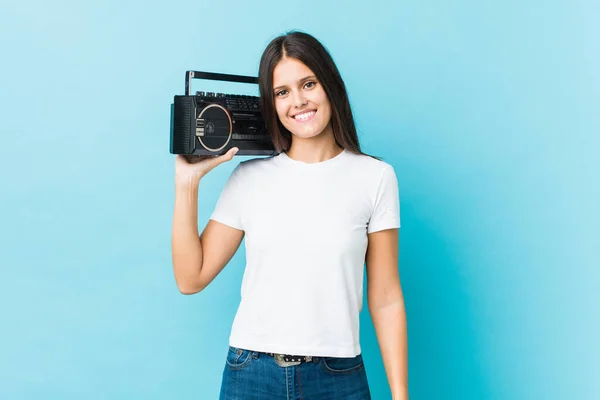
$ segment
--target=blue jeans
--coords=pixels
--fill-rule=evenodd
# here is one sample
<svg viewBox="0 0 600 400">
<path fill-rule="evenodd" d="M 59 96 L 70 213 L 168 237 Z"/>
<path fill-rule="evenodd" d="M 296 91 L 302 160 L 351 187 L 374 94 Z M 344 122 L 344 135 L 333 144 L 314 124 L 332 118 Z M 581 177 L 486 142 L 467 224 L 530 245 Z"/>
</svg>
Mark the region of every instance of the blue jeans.
<svg viewBox="0 0 600 400">
<path fill-rule="evenodd" d="M 314 360 L 291 366 L 280 366 L 273 357 L 264 353 L 242 349 L 230 346 L 228 352 L 222 378 L 219 400 L 371 400 L 364 363 L 361 355 L 350 358 L 324 357 L 313 357 Z"/>
</svg>

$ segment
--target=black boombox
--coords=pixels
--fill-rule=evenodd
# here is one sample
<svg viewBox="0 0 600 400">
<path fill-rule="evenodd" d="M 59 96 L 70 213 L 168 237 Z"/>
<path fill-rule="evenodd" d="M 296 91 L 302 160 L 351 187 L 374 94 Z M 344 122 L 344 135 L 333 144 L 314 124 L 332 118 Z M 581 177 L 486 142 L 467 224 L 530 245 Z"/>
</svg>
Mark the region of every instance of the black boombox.
<svg viewBox="0 0 600 400">
<path fill-rule="evenodd" d="M 226 153 L 231 147 L 238 147 L 237 155 L 275 155 L 275 150 L 260 110 L 259 97 L 254 96 L 196 91 L 195 95 L 190 95 L 190 80 L 193 78 L 258 84 L 258 78 L 254 77 L 195 71 L 187 71 L 185 79 L 185 95 L 175 95 L 171 110 L 170 153 L 186 155 L 220 155 Z"/>
</svg>

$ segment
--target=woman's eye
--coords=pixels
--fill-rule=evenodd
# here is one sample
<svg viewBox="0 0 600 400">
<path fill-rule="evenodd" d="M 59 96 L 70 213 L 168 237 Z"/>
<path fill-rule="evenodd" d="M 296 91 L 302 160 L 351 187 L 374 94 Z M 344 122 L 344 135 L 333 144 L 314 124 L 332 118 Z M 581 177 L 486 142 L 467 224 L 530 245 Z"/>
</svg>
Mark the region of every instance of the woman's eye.
<svg viewBox="0 0 600 400">
<path fill-rule="evenodd" d="M 288 92 L 286 90 L 282 90 L 274 94 L 276 95 L 274 96 L 279 97 L 284 95 Z M 316 82 L 314 82 L 310 81 L 312 82 L 307 82 L 305 85 L 305 87 L 309 88 L 309 89 L 315 86 L 316 84 Z"/>
</svg>

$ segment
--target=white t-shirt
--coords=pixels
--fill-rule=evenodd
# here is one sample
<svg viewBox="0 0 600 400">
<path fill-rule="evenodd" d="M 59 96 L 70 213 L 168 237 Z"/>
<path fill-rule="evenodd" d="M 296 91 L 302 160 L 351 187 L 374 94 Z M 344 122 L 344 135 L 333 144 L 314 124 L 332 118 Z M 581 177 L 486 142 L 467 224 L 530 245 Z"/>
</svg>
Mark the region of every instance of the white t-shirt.
<svg viewBox="0 0 600 400">
<path fill-rule="evenodd" d="M 355 154 L 346 150 L 325 162 L 307 163 L 291 159 L 284 152 L 272 157 L 251 159 L 238 164 L 229 178 L 210 218 L 245 232 L 246 265 L 241 288 L 241 301 L 234 320 L 229 341 L 231 346 L 258 351 L 299 355 L 352 357 L 361 353 L 359 338 L 359 313 L 362 309 L 364 265 L 369 233 L 381 230 L 400 227 L 400 209 L 397 177 L 391 165 L 368 156 Z"/>
</svg>

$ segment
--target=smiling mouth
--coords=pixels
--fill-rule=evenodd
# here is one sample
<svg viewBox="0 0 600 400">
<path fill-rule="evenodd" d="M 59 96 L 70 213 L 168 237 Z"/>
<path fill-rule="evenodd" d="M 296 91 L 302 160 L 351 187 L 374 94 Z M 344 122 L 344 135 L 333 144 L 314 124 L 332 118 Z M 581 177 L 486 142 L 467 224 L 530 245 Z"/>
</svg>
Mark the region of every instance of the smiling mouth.
<svg viewBox="0 0 600 400">
<path fill-rule="evenodd" d="M 316 114 L 316 110 L 312 110 L 302 113 L 298 114 L 292 117 L 295 120 L 300 122 L 304 122 L 310 120 Z"/>
</svg>

